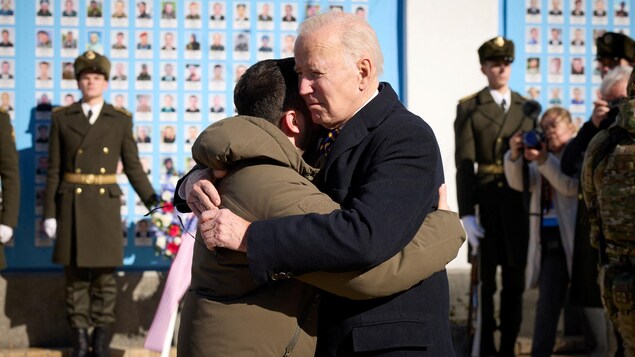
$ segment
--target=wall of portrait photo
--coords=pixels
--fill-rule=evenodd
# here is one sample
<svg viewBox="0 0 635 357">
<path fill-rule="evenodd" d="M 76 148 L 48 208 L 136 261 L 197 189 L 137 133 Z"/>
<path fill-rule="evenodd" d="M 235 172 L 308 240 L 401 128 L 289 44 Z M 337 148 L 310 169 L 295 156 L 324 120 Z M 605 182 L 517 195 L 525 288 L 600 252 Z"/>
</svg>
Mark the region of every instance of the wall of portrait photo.
<svg viewBox="0 0 635 357">
<path fill-rule="evenodd" d="M 389 81 L 398 93 L 400 88 L 399 2 L 372 0 L 47 0 L 0 0 L 0 107 L 10 113 L 16 134 L 22 181 L 20 220 L 14 239 L 6 246 L 9 270 L 58 268 L 51 263 L 53 242 L 43 234 L 41 226 L 47 167 L 47 158 L 51 110 L 56 107 L 69 105 L 81 99 L 73 68 L 74 59 L 85 51 L 90 50 L 106 55 L 112 63 L 108 92 L 104 95 L 107 102 L 133 113 L 133 132 L 144 168 L 158 193 L 173 189 L 174 177 L 190 169 L 195 164 L 189 154 L 195 137 L 210 124 L 235 113 L 233 102 L 233 87 L 238 79 L 250 65 L 259 60 L 292 56 L 297 27 L 306 17 L 327 11 L 345 11 L 365 17 L 377 31 L 385 58 L 383 80 Z M 165 268 L 171 261 L 155 255 L 144 207 L 129 184 L 120 166 L 117 179 L 124 193 L 121 199 L 122 234 L 125 244 L 125 266 L 136 269 Z"/>
<path fill-rule="evenodd" d="M 595 40 L 607 31 L 618 32 L 631 36 L 635 30 L 631 10 L 632 1 L 610 0 L 524 0 L 520 1 L 507 1 L 507 16 L 505 33 L 516 43 L 516 58 L 512 69 L 514 74 L 510 85 L 518 91 L 524 91 L 525 95 L 541 103 L 543 110 L 552 106 L 561 106 L 570 110 L 576 123 L 581 126 L 591 115 L 594 100 L 598 98 L 598 92 L 601 81 L 600 73 L 597 66 Z"/>
</svg>

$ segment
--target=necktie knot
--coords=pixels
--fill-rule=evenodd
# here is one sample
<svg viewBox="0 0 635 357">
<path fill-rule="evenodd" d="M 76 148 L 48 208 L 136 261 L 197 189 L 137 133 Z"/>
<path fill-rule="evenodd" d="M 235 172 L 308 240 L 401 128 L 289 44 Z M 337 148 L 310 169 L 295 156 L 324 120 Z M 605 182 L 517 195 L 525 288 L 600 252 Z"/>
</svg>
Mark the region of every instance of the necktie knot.
<svg viewBox="0 0 635 357">
<path fill-rule="evenodd" d="M 90 121 L 92 117 L 93 112 L 92 111 L 90 108 L 86 116 L 86 119 Z"/>
<path fill-rule="evenodd" d="M 506 105 L 506 101 L 504 98 L 501 103 L 501 107 L 503 111 L 506 111 L 507 106 Z"/>
<path fill-rule="evenodd" d="M 329 131 L 325 138 L 323 139 L 321 145 L 320 143 L 319 149 L 320 155 L 326 157 L 330 151 L 335 141 L 341 130 L 340 128 L 336 128 Z"/>
</svg>

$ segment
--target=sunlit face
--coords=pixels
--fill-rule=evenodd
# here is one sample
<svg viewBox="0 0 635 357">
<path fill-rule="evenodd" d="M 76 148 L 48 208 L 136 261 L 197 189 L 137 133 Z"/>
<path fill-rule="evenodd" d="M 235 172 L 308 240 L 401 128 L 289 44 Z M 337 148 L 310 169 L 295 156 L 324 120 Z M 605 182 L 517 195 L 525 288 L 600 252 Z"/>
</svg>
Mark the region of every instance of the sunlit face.
<svg viewBox="0 0 635 357">
<path fill-rule="evenodd" d="M 337 127 L 352 117 L 353 115 L 363 104 L 363 93 L 359 86 L 361 78 L 356 64 L 343 55 L 336 55 L 344 52 L 341 43 L 337 42 L 336 29 L 329 29 L 319 34 L 302 37 L 297 40 L 294 51 L 296 62 L 295 68 L 298 75 L 300 92 L 311 113 L 312 120 L 316 123 L 330 129 Z"/>
<path fill-rule="evenodd" d="M 511 67 L 509 61 L 499 60 L 488 60 L 481 66 L 481 70 L 483 74 L 487 77 L 490 87 L 497 89 L 506 86 L 509 81 L 511 73 Z"/>
<path fill-rule="evenodd" d="M 103 74 L 96 73 L 85 71 L 80 74 L 78 82 L 78 86 L 80 90 L 85 101 L 88 101 L 102 97 L 103 93 L 108 87 L 108 82 Z"/>
<path fill-rule="evenodd" d="M 560 152 L 575 133 L 575 128 L 571 122 L 564 116 L 549 115 L 542 118 L 541 124 L 547 141 L 548 150 L 552 152 Z"/>
</svg>

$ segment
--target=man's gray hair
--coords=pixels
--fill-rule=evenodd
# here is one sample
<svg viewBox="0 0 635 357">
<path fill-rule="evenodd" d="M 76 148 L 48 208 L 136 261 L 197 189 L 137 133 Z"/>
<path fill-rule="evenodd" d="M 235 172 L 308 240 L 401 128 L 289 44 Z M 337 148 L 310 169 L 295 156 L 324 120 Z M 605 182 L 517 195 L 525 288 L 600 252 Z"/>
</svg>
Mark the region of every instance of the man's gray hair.
<svg viewBox="0 0 635 357">
<path fill-rule="evenodd" d="M 343 12 L 336 12 L 332 11 L 308 18 L 301 23 L 298 30 L 298 38 L 304 37 L 320 33 L 326 28 L 336 28 L 345 55 L 354 63 L 364 57 L 369 57 L 373 66 L 376 68 L 376 76 L 382 75 L 383 69 L 383 55 L 375 32 L 366 20 L 356 15 Z"/>
<path fill-rule="evenodd" d="M 606 96 L 613 86 L 614 86 L 618 83 L 623 81 L 627 82 L 629 79 L 632 71 L 632 67 L 628 66 L 617 66 L 609 71 L 604 77 L 601 84 L 600 88 L 600 92 L 602 96 Z"/>
</svg>

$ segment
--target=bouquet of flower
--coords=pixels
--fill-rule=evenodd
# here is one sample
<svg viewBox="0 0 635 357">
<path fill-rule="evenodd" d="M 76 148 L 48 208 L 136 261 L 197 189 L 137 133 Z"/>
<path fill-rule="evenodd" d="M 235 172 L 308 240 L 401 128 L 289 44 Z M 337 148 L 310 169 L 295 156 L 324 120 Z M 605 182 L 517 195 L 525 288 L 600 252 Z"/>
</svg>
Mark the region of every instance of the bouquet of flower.
<svg viewBox="0 0 635 357">
<path fill-rule="evenodd" d="M 177 252 L 181 243 L 182 228 L 178 219 L 178 213 L 172 203 L 173 191 L 166 189 L 161 192 L 159 205 L 157 210 L 152 213 L 151 218 L 153 225 L 154 234 L 156 238 L 155 247 L 155 253 L 166 258 L 173 259 Z"/>
</svg>

